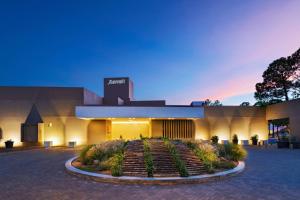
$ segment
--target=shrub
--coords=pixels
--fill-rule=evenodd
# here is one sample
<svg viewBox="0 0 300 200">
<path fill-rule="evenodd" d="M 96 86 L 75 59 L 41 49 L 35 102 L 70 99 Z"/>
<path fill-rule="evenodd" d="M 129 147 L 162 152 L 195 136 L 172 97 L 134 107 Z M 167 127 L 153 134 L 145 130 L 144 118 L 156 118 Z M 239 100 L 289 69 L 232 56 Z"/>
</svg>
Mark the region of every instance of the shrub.
<svg viewBox="0 0 300 200">
<path fill-rule="evenodd" d="M 112 176 L 121 176 L 122 174 L 122 168 L 124 157 L 124 156 L 123 152 L 119 152 L 117 153 L 112 157 L 111 162 L 111 168 L 110 166 Z"/>
<path fill-rule="evenodd" d="M 216 168 L 227 169 L 231 169 L 235 167 L 236 166 L 234 162 L 226 160 L 221 160 L 219 161 L 214 163 L 214 165 Z"/>
<path fill-rule="evenodd" d="M 219 140 L 218 136 L 213 136 L 212 135 L 211 140 L 213 144 L 218 144 L 218 140 Z"/>
<path fill-rule="evenodd" d="M 258 139 L 258 135 L 254 135 L 251 137 L 252 143 L 253 145 L 257 145 Z"/>
<path fill-rule="evenodd" d="M 92 145 L 88 145 L 86 146 L 81 150 L 79 155 L 79 159 L 82 163 L 86 165 L 87 164 L 91 162 L 91 160 L 87 157 L 86 153 L 87 155 L 87 153 L 91 148 L 92 147 L 94 146 Z"/>
<path fill-rule="evenodd" d="M 97 168 L 97 170 L 101 171 L 106 170 L 110 170 L 111 168 L 114 156 L 113 156 L 108 159 L 104 161 L 98 163 Z"/>
<path fill-rule="evenodd" d="M 235 133 L 233 136 L 232 142 L 234 142 L 232 143 L 237 145 L 238 143 L 238 137 Z"/>
<path fill-rule="evenodd" d="M 99 162 L 107 160 L 115 154 L 123 151 L 126 144 L 124 141 L 125 140 L 112 140 L 114 141 L 109 141 L 94 145 L 86 152 L 86 158 L 90 161 L 89 164 L 93 164 L 91 162 L 94 160 L 98 160 Z"/>
<path fill-rule="evenodd" d="M 144 160 L 146 169 L 148 176 L 149 177 L 153 177 L 153 172 L 154 168 L 153 165 L 153 161 L 152 154 L 150 152 L 150 146 L 148 140 L 143 140 L 144 150 Z"/>
<path fill-rule="evenodd" d="M 100 144 L 94 145 L 89 145 L 82 149 L 79 156 L 80 160 L 83 164 L 88 165 L 84 168 L 90 169 L 103 171 L 101 170 L 111 170 L 112 175 L 115 176 L 121 176 L 122 174 L 122 167 L 124 156 L 124 149 L 127 143 L 122 140 L 113 140 L 115 141 L 110 141 L 104 142 Z"/>
<path fill-rule="evenodd" d="M 203 163 L 208 172 L 214 172 L 214 163 L 218 161 L 218 156 L 216 148 L 212 145 L 206 142 L 200 141 L 190 141 L 185 144 L 195 153 L 195 154 Z"/>
<path fill-rule="evenodd" d="M 185 163 L 181 160 L 180 156 L 174 144 L 172 144 L 172 142 L 165 138 L 164 141 L 164 142 L 168 149 L 175 163 L 175 165 L 181 177 L 185 177 L 189 176 L 189 174 L 186 167 Z"/>
<path fill-rule="evenodd" d="M 246 150 L 241 146 L 230 143 L 226 144 L 218 145 L 219 155 L 229 160 L 235 161 L 244 160 L 246 158 L 247 154 Z"/>
</svg>

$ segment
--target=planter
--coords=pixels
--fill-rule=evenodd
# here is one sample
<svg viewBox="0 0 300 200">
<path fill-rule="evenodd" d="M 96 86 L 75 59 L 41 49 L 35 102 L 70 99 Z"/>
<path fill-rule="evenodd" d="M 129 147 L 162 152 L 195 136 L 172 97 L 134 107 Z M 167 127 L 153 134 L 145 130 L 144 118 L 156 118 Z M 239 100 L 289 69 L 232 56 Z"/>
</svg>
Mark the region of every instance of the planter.
<svg viewBox="0 0 300 200">
<path fill-rule="evenodd" d="M 258 144 L 258 140 L 252 140 L 252 145 L 257 145 Z"/>
<path fill-rule="evenodd" d="M 280 148 L 289 148 L 289 144 L 291 144 L 287 141 L 278 141 L 277 143 L 277 147 Z"/>
<path fill-rule="evenodd" d="M 12 141 L 6 141 L 5 144 L 6 149 L 10 149 L 14 147 L 13 146 L 14 142 Z"/>
</svg>

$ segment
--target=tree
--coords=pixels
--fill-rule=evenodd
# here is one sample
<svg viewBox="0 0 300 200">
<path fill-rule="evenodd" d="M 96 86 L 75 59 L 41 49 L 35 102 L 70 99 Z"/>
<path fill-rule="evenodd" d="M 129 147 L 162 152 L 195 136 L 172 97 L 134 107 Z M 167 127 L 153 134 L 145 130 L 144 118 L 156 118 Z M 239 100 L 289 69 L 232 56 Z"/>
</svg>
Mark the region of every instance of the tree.
<svg viewBox="0 0 300 200">
<path fill-rule="evenodd" d="M 250 106 L 250 103 L 248 102 L 243 102 L 239 105 L 242 106 Z"/>
<path fill-rule="evenodd" d="M 296 72 L 294 78 L 293 76 L 294 80 L 293 97 L 295 98 L 299 98 L 300 96 L 300 47 L 293 55 L 292 53 L 291 59 L 296 68 Z"/>
<path fill-rule="evenodd" d="M 209 99 L 206 99 L 204 104 L 207 106 L 222 106 L 222 103 L 218 100 L 213 101 Z"/>
<path fill-rule="evenodd" d="M 271 102 L 276 102 L 284 100 L 288 101 L 291 97 L 296 98 L 300 95 L 300 75 L 299 71 L 300 63 L 300 48 L 293 55 L 286 58 L 282 57 L 272 62 L 267 69 L 263 74 L 263 82 L 256 84 L 256 88 L 255 97 L 261 104 L 267 104 Z"/>
</svg>

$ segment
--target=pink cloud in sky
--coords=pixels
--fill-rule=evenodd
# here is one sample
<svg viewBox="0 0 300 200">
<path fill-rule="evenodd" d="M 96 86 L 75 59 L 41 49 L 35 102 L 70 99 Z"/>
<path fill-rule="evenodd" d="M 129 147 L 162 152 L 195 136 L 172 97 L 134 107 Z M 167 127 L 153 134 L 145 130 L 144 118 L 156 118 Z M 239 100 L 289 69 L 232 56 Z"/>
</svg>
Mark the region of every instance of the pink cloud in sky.
<svg viewBox="0 0 300 200">
<path fill-rule="evenodd" d="M 273 7 L 263 7 L 257 12 L 245 19 L 241 19 L 236 22 L 232 22 L 232 26 L 215 31 L 222 35 L 216 35 L 215 43 L 212 48 L 216 53 L 216 57 L 226 58 L 217 61 L 211 66 L 206 66 L 210 68 L 205 74 L 199 74 L 199 79 L 203 80 L 201 88 L 196 90 L 194 86 L 187 89 L 186 95 L 176 96 L 178 102 L 182 103 L 186 103 L 192 100 L 202 100 L 207 98 L 224 100 L 234 96 L 252 93 L 255 91 L 255 83 L 261 81 L 261 76 L 263 72 L 267 67 L 269 63 L 278 58 L 290 55 L 300 47 L 300 1 L 285 1 Z M 185 98 L 187 96 L 191 97 L 189 99 Z M 195 85 L 199 84 L 195 82 Z"/>
</svg>

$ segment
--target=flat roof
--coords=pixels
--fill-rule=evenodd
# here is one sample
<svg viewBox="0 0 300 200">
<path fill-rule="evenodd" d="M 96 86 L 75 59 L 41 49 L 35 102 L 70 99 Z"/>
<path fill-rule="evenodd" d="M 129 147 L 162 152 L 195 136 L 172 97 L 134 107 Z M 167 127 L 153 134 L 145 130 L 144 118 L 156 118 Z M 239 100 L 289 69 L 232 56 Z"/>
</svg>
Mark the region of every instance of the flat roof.
<svg viewBox="0 0 300 200">
<path fill-rule="evenodd" d="M 178 106 L 170 106 L 156 107 L 144 106 L 146 107 L 138 106 L 76 106 L 75 113 L 76 113 L 76 117 L 81 118 L 93 119 L 114 118 L 182 118 L 204 118 L 204 107 Z"/>
</svg>

